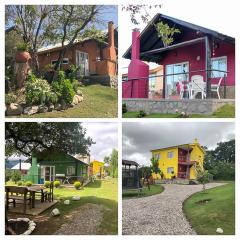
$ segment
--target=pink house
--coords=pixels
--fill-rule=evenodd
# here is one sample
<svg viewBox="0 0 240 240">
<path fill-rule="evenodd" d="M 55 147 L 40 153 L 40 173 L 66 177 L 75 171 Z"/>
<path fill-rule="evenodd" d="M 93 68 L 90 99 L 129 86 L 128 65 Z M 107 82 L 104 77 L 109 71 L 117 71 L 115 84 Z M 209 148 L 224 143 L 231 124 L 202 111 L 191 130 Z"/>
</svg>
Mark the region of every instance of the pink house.
<svg viewBox="0 0 240 240">
<path fill-rule="evenodd" d="M 203 27 L 199 26 L 161 14 L 157 14 L 141 33 L 138 37 L 135 29 L 133 32 L 133 44 L 128 49 L 122 57 L 132 59 L 128 73 L 128 81 L 123 82 L 123 98 L 148 98 L 147 94 L 142 94 L 140 90 L 136 96 L 136 86 L 140 89 L 149 87 L 146 83 L 146 65 L 141 75 L 141 67 L 139 62 L 144 63 L 141 61 L 154 62 L 163 66 L 163 93 L 162 98 L 170 98 L 174 92 L 179 92 L 178 81 L 190 83 L 193 76 L 200 75 L 205 83 L 205 93 L 207 98 L 214 98 L 218 97 L 212 91 L 212 86 L 220 83 L 219 93 L 222 98 L 235 98 L 235 39 L 231 37 Z M 172 27 L 179 29 L 180 33 L 174 35 L 174 42 L 170 45 L 166 47 L 158 36 L 154 24 L 162 21 Z M 136 56 L 140 59 L 136 63 Z M 139 50 L 139 54 L 135 52 Z"/>
</svg>

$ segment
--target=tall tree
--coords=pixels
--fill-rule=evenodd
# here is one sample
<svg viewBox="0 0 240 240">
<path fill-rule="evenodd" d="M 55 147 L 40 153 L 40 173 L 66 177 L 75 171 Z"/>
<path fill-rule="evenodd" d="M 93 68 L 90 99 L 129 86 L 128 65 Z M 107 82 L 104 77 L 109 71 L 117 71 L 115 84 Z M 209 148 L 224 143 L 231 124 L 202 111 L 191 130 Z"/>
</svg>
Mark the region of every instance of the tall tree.
<svg viewBox="0 0 240 240">
<path fill-rule="evenodd" d="M 118 176 L 118 151 L 115 149 L 113 149 L 111 155 L 109 156 L 105 156 L 104 158 L 104 162 L 108 164 L 109 166 L 109 168 L 110 176 L 114 178 Z"/>
<path fill-rule="evenodd" d="M 5 129 L 5 134 L 6 152 L 9 156 L 14 153 L 22 154 L 30 157 L 32 153 L 36 151 L 40 152 L 46 149 L 59 149 L 69 154 L 85 154 L 89 153 L 89 148 L 94 142 L 90 137 L 86 137 L 86 129 L 83 128 L 80 123 L 72 122 L 68 123 L 54 122 L 46 122 L 42 123 L 32 122 L 7 122 Z"/>
<path fill-rule="evenodd" d="M 38 73 L 39 69 L 39 65 L 37 55 L 38 48 L 44 45 L 49 38 L 52 37 L 52 32 L 54 27 L 53 22 L 53 12 L 55 12 L 57 8 L 56 6 L 46 5 L 6 5 L 6 27 L 15 26 L 18 32 L 22 37 L 23 41 L 28 45 L 31 55 L 33 64 L 34 71 Z"/>
<path fill-rule="evenodd" d="M 159 160 L 156 158 L 152 157 L 150 161 L 151 161 L 151 169 L 153 173 L 157 174 L 161 172 L 160 168 L 159 167 Z"/>
<path fill-rule="evenodd" d="M 154 9 L 161 8 L 161 7 L 160 3 L 158 6 L 157 4 L 153 5 L 137 4 L 127 4 L 129 5 L 124 5 L 122 6 L 122 10 L 128 12 L 130 16 L 131 22 L 136 25 L 139 25 L 141 21 L 142 22 L 146 24 L 150 21 L 151 16 L 150 15 L 149 10 Z"/>
<path fill-rule="evenodd" d="M 55 38 L 61 42 L 62 49 L 60 50 L 58 60 L 53 68 L 56 70 L 60 69 L 60 67 L 66 52 L 74 43 L 78 39 L 82 39 L 92 33 L 89 30 L 93 28 L 94 24 L 103 24 L 104 22 L 101 17 L 107 7 L 102 5 L 62 5 L 58 7 L 58 10 L 54 14 L 54 20 L 55 18 L 54 24 L 55 28 L 54 33 Z"/>
<path fill-rule="evenodd" d="M 215 179 L 232 180 L 235 178 L 235 141 L 233 138 L 232 140 L 224 142 L 220 142 L 218 143 L 216 148 L 212 150 L 207 150 L 206 148 L 206 153 L 204 161 L 204 168 L 210 172 L 214 177 Z"/>
</svg>

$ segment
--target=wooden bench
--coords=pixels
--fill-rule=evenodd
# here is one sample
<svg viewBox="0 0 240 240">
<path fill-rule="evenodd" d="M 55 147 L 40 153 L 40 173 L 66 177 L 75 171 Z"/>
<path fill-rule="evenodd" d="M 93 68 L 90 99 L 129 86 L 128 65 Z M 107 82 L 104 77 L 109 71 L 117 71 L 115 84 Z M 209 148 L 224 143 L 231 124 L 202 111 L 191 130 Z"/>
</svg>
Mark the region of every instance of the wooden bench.
<svg viewBox="0 0 240 240">
<path fill-rule="evenodd" d="M 23 204 L 23 213 L 26 213 L 26 209 L 27 201 L 28 201 L 31 203 L 32 200 L 30 194 L 27 193 L 29 192 L 27 188 L 27 187 L 9 186 L 5 186 L 6 198 L 6 208 L 8 211 L 9 205 L 12 201 L 13 203 L 14 208 L 16 204 L 16 201 L 24 203 Z"/>
</svg>

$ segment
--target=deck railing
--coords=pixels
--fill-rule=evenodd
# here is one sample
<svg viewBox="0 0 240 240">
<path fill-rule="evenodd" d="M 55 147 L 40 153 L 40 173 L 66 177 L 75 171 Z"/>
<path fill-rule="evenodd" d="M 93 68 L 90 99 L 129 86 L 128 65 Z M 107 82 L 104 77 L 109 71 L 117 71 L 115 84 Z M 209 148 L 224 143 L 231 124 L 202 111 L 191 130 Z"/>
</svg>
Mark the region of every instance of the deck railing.
<svg viewBox="0 0 240 240">
<path fill-rule="evenodd" d="M 88 174 L 84 173 L 83 174 L 77 175 L 66 175 L 62 174 L 48 175 L 40 175 L 42 174 L 34 175 L 22 175 L 21 178 L 22 181 L 29 181 L 36 182 L 36 180 L 38 184 L 44 184 L 45 181 L 52 181 L 59 180 L 61 184 L 71 184 L 75 182 L 76 181 L 84 181 L 88 180 L 89 177 Z"/>
<path fill-rule="evenodd" d="M 206 79 L 206 74 L 207 76 L 210 71 L 210 77 L 212 72 L 216 72 L 223 73 L 224 75 L 220 77 L 211 77 L 207 80 L 211 82 L 212 85 L 213 80 L 215 83 L 213 84 L 216 84 L 216 79 L 221 79 L 219 78 L 223 77 L 223 83 L 220 85 L 224 87 L 224 91 L 223 98 L 226 99 L 227 91 L 227 84 L 226 82 L 227 74 L 230 72 L 221 70 L 214 69 L 211 69 L 207 70 L 197 70 L 185 72 L 168 74 L 150 75 L 146 78 L 147 77 L 132 78 L 128 78 L 126 77 L 122 78 L 122 82 L 123 84 L 129 82 L 131 83 L 124 89 L 124 86 L 122 90 L 123 91 L 129 91 L 128 87 L 129 89 L 130 87 L 130 96 L 132 99 L 134 88 L 134 82 L 137 80 L 148 80 L 152 78 L 163 78 L 163 93 L 164 97 L 162 98 L 165 98 L 165 86 L 166 78 L 172 76 L 185 75 L 189 79 L 185 80 L 189 82 L 191 80 L 191 76 L 198 74 L 199 75 L 204 73 L 205 77 L 203 76 L 204 79 Z M 209 90 L 210 92 L 208 93 L 207 91 L 207 97 L 210 98 L 209 95 L 211 95 L 211 89 Z M 146 91 L 148 91 L 148 88 L 146 88 Z M 206 84 L 207 86 L 207 81 Z"/>
</svg>

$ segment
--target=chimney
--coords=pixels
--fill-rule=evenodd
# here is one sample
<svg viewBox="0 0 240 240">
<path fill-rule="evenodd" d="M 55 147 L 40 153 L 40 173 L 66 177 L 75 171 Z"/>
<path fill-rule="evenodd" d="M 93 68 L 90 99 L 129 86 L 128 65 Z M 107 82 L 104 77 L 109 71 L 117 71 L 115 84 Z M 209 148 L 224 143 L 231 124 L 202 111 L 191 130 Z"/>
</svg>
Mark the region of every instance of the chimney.
<svg viewBox="0 0 240 240">
<path fill-rule="evenodd" d="M 133 29 L 132 36 L 132 54 L 131 59 L 133 60 L 138 59 L 139 61 L 140 53 L 140 30 L 138 28 L 134 28 L 136 29 Z"/>
<path fill-rule="evenodd" d="M 109 21 L 111 22 L 108 22 L 108 41 L 109 47 L 114 47 L 114 25 L 113 21 Z"/>
</svg>

